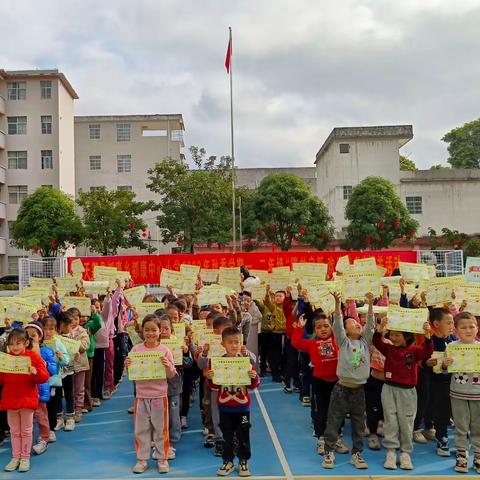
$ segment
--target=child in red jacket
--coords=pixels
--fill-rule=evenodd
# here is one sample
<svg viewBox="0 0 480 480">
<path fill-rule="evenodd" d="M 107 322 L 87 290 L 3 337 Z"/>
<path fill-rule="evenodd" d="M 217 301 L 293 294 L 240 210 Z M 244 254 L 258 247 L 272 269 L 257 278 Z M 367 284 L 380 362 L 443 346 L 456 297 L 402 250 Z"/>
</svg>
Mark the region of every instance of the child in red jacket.
<svg viewBox="0 0 480 480">
<path fill-rule="evenodd" d="M 21 472 L 26 472 L 30 470 L 30 452 L 32 447 L 33 427 L 33 415 L 39 404 L 39 397 L 37 385 L 48 381 L 49 375 L 44 361 L 39 354 L 31 350 L 31 342 L 25 330 L 21 328 L 14 328 L 7 338 L 7 345 L 10 355 L 30 358 L 30 374 L 0 373 L 0 382 L 3 386 L 0 406 L 0 410 L 7 410 L 7 418 L 11 433 L 12 453 L 12 460 L 5 466 L 4 470 L 10 472 L 17 469 Z"/>
<path fill-rule="evenodd" d="M 373 344 L 377 350 L 385 356 L 385 362 L 384 366 L 385 380 L 382 390 L 381 397 L 384 416 L 384 445 L 387 449 L 387 453 L 384 468 L 393 470 L 397 468 L 396 450 L 400 448 L 400 468 L 406 470 L 413 469 L 410 455 L 413 450 L 412 439 L 414 422 L 417 404 L 417 395 L 415 387 L 418 379 L 418 363 L 427 360 L 433 352 L 433 344 L 431 340 L 429 323 L 425 322 L 423 326 L 425 339 L 422 345 L 415 345 L 415 334 L 401 331 L 389 331 L 390 344 L 384 342 L 381 332 L 388 320 L 384 319 L 373 338 Z"/>
<path fill-rule="evenodd" d="M 293 332 L 292 341 L 292 345 L 300 351 L 309 354 L 311 363 L 313 364 L 313 377 L 312 382 L 314 406 L 313 416 L 314 428 L 314 433 L 317 438 L 317 453 L 323 456 L 325 450 L 324 433 L 326 426 L 331 393 L 338 379 L 336 374 L 338 355 L 338 347 L 333 336 L 332 328 L 329 320 L 325 314 L 321 311 L 317 310 L 314 314 L 313 320 L 315 338 L 304 338 L 304 328 L 306 321 L 302 315 L 299 319 Z"/>
</svg>

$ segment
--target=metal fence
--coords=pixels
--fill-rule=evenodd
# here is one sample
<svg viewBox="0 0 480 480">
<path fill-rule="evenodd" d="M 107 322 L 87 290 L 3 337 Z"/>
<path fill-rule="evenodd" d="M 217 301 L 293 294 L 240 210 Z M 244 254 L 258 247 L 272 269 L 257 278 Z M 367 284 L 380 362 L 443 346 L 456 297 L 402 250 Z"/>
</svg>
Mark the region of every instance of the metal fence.
<svg viewBox="0 0 480 480">
<path fill-rule="evenodd" d="M 417 262 L 436 266 L 437 277 L 446 277 L 456 275 L 462 275 L 464 272 L 464 267 L 463 250 L 419 250 L 417 253 Z"/>
<path fill-rule="evenodd" d="M 23 258 L 19 258 L 19 288 L 21 290 L 29 284 L 31 277 L 44 278 L 63 277 L 67 272 L 67 259 L 63 257 L 47 257 L 39 259 Z"/>
</svg>

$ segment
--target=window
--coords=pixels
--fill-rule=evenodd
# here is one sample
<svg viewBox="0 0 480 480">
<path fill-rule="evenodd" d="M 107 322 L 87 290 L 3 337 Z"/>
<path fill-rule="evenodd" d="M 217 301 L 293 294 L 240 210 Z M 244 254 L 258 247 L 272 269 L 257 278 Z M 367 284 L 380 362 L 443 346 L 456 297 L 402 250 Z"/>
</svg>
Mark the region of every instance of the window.
<svg viewBox="0 0 480 480">
<path fill-rule="evenodd" d="M 99 155 L 90 155 L 89 158 L 90 170 L 101 170 L 101 156 Z"/>
<path fill-rule="evenodd" d="M 44 99 L 49 99 L 51 98 L 52 90 L 52 85 L 51 81 L 47 80 L 49 81 L 40 81 L 41 91 L 41 98 Z"/>
<path fill-rule="evenodd" d="M 117 172 L 120 173 L 130 173 L 131 171 L 131 155 L 117 155 Z"/>
<path fill-rule="evenodd" d="M 130 141 L 131 137 L 131 124 L 121 123 L 117 125 L 117 142 L 125 142 Z"/>
<path fill-rule="evenodd" d="M 27 185 L 11 185 L 13 186 L 8 186 L 9 202 L 11 204 L 20 204 L 24 198 L 28 195 L 28 189 Z"/>
<path fill-rule="evenodd" d="M 8 100 L 25 100 L 26 98 L 26 82 L 12 82 L 8 83 Z"/>
<path fill-rule="evenodd" d="M 17 116 L 15 117 L 7 117 L 8 131 L 8 135 L 18 135 L 27 133 L 27 116 Z"/>
<path fill-rule="evenodd" d="M 340 145 L 339 143 L 339 150 L 340 154 L 348 154 L 350 151 L 350 145 L 345 143 L 341 143 Z"/>
<path fill-rule="evenodd" d="M 53 185 L 41 185 L 42 188 L 53 188 Z"/>
<path fill-rule="evenodd" d="M 172 130 L 171 135 L 171 140 L 174 142 L 182 142 L 183 140 L 183 131 L 181 130 Z"/>
<path fill-rule="evenodd" d="M 11 169 L 27 169 L 27 151 L 8 151 L 8 168 Z"/>
<path fill-rule="evenodd" d="M 410 197 L 406 197 L 406 207 L 410 214 L 422 214 L 422 197 L 420 196 L 412 196 Z"/>
<path fill-rule="evenodd" d="M 8 273 L 11 275 L 18 275 L 19 271 L 19 267 L 18 262 L 19 258 L 23 258 L 19 256 L 10 256 L 9 254 L 8 259 Z"/>
<path fill-rule="evenodd" d="M 42 134 L 51 134 L 52 132 L 52 116 L 48 115 L 46 116 L 41 116 L 41 128 Z"/>
<path fill-rule="evenodd" d="M 352 194 L 352 186 L 343 186 L 343 199 L 348 201 L 351 198 Z"/>
<path fill-rule="evenodd" d="M 91 186 L 90 188 L 90 192 L 98 191 L 102 189 L 103 188 L 105 187 L 99 186 Z"/>
<path fill-rule="evenodd" d="M 150 130 L 146 127 L 143 127 L 142 132 L 142 136 L 145 137 L 166 137 L 169 135 L 168 134 L 167 130 Z"/>
<path fill-rule="evenodd" d="M 90 124 L 89 127 L 89 139 L 98 140 L 100 139 L 100 135 L 101 129 L 100 124 Z"/>
<path fill-rule="evenodd" d="M 131 192 L 132 190 L 132 186 L 130 185 L 119 185 L 118 187 L 117 185 L 117 190 L 120 191 L 127 191 Z"/>
<path fill-rule="evenodd" d="M 42 150 L 41 153 L 41 166 L 42 170 L 47 169 L 53 169 L 53 155 L 52 150 Z"/>
</svg>

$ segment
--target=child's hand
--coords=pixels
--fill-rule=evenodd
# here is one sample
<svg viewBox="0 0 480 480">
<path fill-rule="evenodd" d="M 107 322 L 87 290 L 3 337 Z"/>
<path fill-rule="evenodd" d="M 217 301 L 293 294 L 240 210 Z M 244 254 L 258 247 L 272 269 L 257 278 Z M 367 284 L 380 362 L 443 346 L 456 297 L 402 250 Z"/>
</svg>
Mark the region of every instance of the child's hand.
<svg viewBox="0 0 480 480">
<path fill-rule="evenodd" d="M 368 292 L 365 296 L 367 302 L 369 306 L 373 306 L 373 305 L 375 298 L 374 294 L 372 292 Z"/>
<path fill-rule="evenodd" d="M 241 355 L 245 357 L 249 356 L 248 350 L 247 349 L 245 345 L 242 345 L 240 351 Z"/>
<path fill-rule="evenodd" d="M 188 347 L 187 345 L 183 345 L 182 350 L 184 354 L 188 352 Z"/>
<path fill-rule="evenodd" d="M 306 321 L 305 316 L 303 313 L 298 319 L 297 323 L 300 328 L 304 328 L 306 324 Z"/>
<path fill-rule="evenodd" d="M 422 291 L 420 297 L 422 304 L 426 305 L 427 297 L 427 293 L 424 291 Z"/>
<path fill-rule="evenodd" d="M 452 301 L 453 299 L 454 301 L 456 297 L 455 293 L 455 289 L 452 289 L 451 294 Z"/>
<path fill-rule="evenodd" d="M 455 362 L 454 361 L 453 357 L 445 357 L 442 361 L 442 366 L 445 368 L 449 368 L 447 367 L 451 365 Z"/>
<path fill-rule="evenodd" d="M 429 367 L 433 367 L 437 365 L 438 363 L 438 359 L 436 358 L 430 358 L 426 361 L 426 365 Z"/>
<path fill-rule="evenodd" d="M 248 372 L 248 376 L 252 379 L 256 378 L 257 374 L 255 370 L 251 369 Z"/>
<path fill-rule="evenodd" d="M 208 370 L 206 373 L 206 378 L 212 380 L 214 375 L 214 371 L 212 370 Z"/>
<path fill-rule="evenodd" d="M 33 312 L 35 313 L 32 313 L 31 318 L 35 321 L 39 319 L 39 316 L 37 312 Z"/>
<path fill-rule="evenodd" d="M 467 300 L 464 299 L 461 304 L 459 310 L 459 312 L 462 312 L 466 309 L 467 305 Z"/>
<path fill-rule="evenodd" d="M 430 339 L 430 324 L 427 320 L 423 325 L 424 334 L 425 338 Z"/>
<path fill-rule="evenodd" d="M 335 291 L 329 293 L 334 297 L 336 306 L 340 307 L 341 297 L 341 292 Z"/>
<path fill-rule="evenodd" d="M 36 375 L 37 373 L 37 371 L 35 367 L 34 366 L 30 366 L 30 372 L 32 375 Z"/>
<path fill-rule="evenodd" d="M 161 358 L 161 362 L 165 367 L 169 367 L 171 366 L 171 362 L 169 360 L 166 356 L 164 356 Z"/>
<path fill-rule="evenodd" d="M 125 360 L 125 365 L 128 369 L 132 364 L 133 363 L 131 358 L 127 356 Z"/>
<path fill-rule="evenodd" d="M 208 354 L 209 350 L 209 344 L 204 344 L 203 348 L 202 350 L 203 354 Z"/>
<path fill-rule="evenodd" d="M 402 294 L 405 293 L 405 289 L 406 281 L 402 278 L 400 278 L 399 283 L 399 284 L 401 291 Z"/>
</svg>

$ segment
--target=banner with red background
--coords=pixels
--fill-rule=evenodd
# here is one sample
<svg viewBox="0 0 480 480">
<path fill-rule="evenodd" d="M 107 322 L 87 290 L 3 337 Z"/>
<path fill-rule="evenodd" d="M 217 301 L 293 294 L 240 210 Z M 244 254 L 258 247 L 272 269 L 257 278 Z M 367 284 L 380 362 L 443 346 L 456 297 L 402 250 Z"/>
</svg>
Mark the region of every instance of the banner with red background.
<svg viewBox="0 0 480 480">
<path fill-rule="evenodd" d="M 385 250 L 381 251 L 305 251 L 230 253 L 177 254 L 143 255 L 128 256 L 68 257 L 68 269 L 75 258 L 80 258 L 85 268 L 83 276 L 84 280 L 93 280 L 94 265 L 113 266 L 122 271 L 129 271 L 135 284 L 158 284 L 162 268 L 179 270 L 181 264 L 197 265 L 206 269 L 216 269 L 220 267 L 232 267 L 244 265 L 248 268 L 270 270 L 274 267 L 281 266 L 291 266 L 293 262 L 310 263 L 328 263 L 329 278 L 332 274 L 338 258 L 348 254 L 351 262 L 359 258 L 375 257 L 377 264 L 387 268 L 387 275 L 391 275 L 392 271 L 397 268 L 400 261 L 417 263 L 417 255 L 415 251 L 392 250 Z"/>
</svg>

